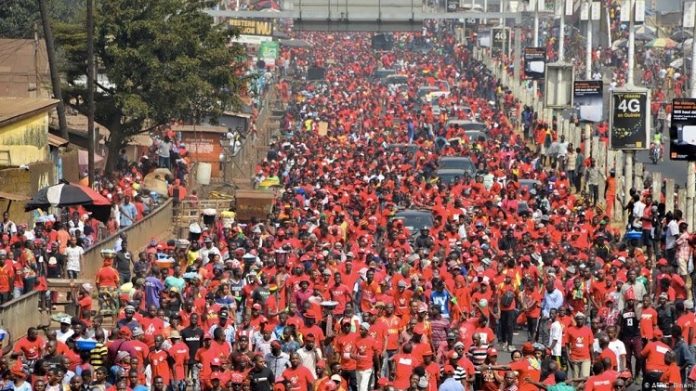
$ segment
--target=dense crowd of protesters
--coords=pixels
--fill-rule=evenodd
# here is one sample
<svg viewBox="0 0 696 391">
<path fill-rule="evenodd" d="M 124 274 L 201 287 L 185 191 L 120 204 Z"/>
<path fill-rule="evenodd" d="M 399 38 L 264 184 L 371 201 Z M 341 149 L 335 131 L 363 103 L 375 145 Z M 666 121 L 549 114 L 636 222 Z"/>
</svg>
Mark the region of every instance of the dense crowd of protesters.
<svg viewBox="0 0 696 391">
<path fill-rule="evenodd" d="M 522 109 L 466 47 L 456 43 L 448 24 L 427 23 L 423 38 L 433 46 L 425 53 L 407 45 L 419 34 L 397 34 L 394 51 L 373 52 L 368 34 L 303 34 L 316 48 L 284 49 L 291 69 L 325 68 L 325 81 L 280 82 L 279 91 L 289 108 L 282 122 L 283 138 L 271 144 L 266 159 L 257 166 L 257 180 L 273 177 L 283 186 L 272 217 L 243 223 L 215 219 L 186 240 L 154 242 L 136 258 L 130 253 L 125 236 L 98 272 L 95 283 L 79 286 L 77 316 L 61 318 L 59 330 L 31 330 L 12 347 L 11 358 L 0 361 L 1 389 L 76 390 L 280 390 L 295 391 L 442 390 L 619 390 L 634 382 L 676 388 L 692 383 L 696 332 L 693 295 L 687 285 L 693 272 L 691 235 L 680 211 L 664 211 L 664 200 L 652 200 L 648 189 L 635 189 L 625 206 L 629 216 L 625 224 L 640 228 L 638 237 L 624 237 L 610 224 L 599 195 L 584 191 L 604 180 L 611 192 L 614 174 L 600 172 L 580 149 L 556 138 L 554 124 L 542 124 L 527 112 L 524 126 L 543 127 L 567 159 L 545 159 L 507 116 Z M 448 184 L 437 181 L 436 170 L 440 156 L 469 156 L 477 171 Z M 122 306 L 112 327 L 106 328 L 91 299 L 94 289 L 118 289 Z M 431 210 L 434 223 L 415 232 L 394 215 L 403 208 Z M 447 125 L 451 118 L 484 122 L 488 138 L 469 139 L 461 127 Z M 379 68 L 395 68 L 407 77 L 407 85 L 393 88 L 371 77 Z M 49 249 L 75 248 L 67 226 L 54 224 Z M 451 90 L 427 104 L 417 94 L 418 87 L 440 85 L 447 80 Z M 522 187 L 521 179 L 535 179 L 538 183 Z M 4 266 L 16 270 L 12 258 Z"/>
</svg>

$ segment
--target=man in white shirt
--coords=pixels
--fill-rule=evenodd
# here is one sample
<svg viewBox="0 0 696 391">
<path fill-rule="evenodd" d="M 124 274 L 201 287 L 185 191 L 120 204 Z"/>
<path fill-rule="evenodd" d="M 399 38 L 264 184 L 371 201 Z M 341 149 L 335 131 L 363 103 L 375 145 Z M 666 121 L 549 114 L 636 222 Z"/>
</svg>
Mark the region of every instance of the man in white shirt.
<svg viewBox="0 0 696 391">
<path fill-rule="evenodd" d="M 551 351 L 551 355 L 559 362 L 562 354 L 563 338 L 563 326 L 560 321 L 558 317 L 558 309 L 551 309 L 549 312 L 549 316 L 551 323 L 549 335 L 549 347 Z"/>
<path fill-rule="evenodd" d="M 636 193 L 633 197 L 634 198 L 633 217 L 633 221 L 634 227 L 639 229 L 643 226 L 640 224 L 642 216 L 643 218 L 645 207 L 646 209 L 646 205 L 640 198 L 640 194 Z M 637 226 L 635 226 L 635 222 L 639 222 Z"/>
<path fill-rule="evenodd" d="M 66 267 L 68 278 L 75 279 L 79 277 L 83 260 L 84 249 L 77 245 L 77 238 L 72 235 L 69 241 L 69 245 L 66 249 Z"/>
<path fill-rule="evenodd" d="M 676 240 L 680 237 L 679 227 L 679 223 L 682 218 L 682 211 L 678 209 L 675 209 L 672 218 L 667 225 L 665 242 L 666 258 L 671 265 L 675 265 L 676 245 Z"/>
<path fill-rule="evenodd" d="M 618 368 L 616 369 L 620 372 L 627 369 L 626 366 L 626 350 L 625 346 L 623 342 L 617 339 L 618 333 L 616 326 L 611 325 L 607 329 L 607 334 L 610 340 L 608 347 L 616 356 Z"/>
</svg>

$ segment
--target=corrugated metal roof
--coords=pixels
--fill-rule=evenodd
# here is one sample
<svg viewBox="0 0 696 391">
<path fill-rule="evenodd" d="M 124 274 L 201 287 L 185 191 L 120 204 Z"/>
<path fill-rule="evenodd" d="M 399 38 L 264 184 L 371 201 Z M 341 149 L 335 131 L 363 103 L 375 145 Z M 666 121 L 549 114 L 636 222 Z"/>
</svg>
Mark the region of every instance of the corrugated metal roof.
<svg viewBox="0 0 696 391">
<path fill-rule="evenodd" d="M 16 98 L 0 97 L 0 125 L 3 125 L 15 122 L 25 118 L 33 113 L 40 111 L 48 111 L 53 109 L 57 105 L 59 101 L 54 99 L 32 98 Z"/>
<path fill-rule="evenodd" d="M 65 139 L 59 136 L 49 133 L 48 136 L 48 141 L 49 145 L 55 147 L 59 147 L 65 145 L 69 143 L 68 140 Z"/>
</svg>

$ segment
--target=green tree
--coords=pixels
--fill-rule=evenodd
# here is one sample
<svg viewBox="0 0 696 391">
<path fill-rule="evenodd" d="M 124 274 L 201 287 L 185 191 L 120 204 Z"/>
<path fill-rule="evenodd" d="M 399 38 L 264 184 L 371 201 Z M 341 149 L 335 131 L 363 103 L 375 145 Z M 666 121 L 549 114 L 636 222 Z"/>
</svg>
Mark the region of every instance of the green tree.
<svg viewBox="0 0 696 391">
<path fill-rule="evenodd" d="M 0 0 L 0 37 L 5 38 L 21 38 L 30 39 L 34 37 L 34 31 L 35 25 L 38 25 L 38 34 L 43 37 L 38 5 L 36 0 Z M 53 21 L 74 22 L 82 15 L 84 8 L 84 0 L 53 0 L 49 2 L 49 12 Z"/>
<path fill-rule="evenodd" d="M 245 81 L 241 76 L 243 64 L 236 62 L 243 50 L 239 45 L 229 45 L 235 32 L 222 25 L 212 25 L 213 19 L 203 12 L 208 3 L 196 0 L 110 0 L 98 2 L 95 19 L 95 50 L 100 73 L 108 78 L 110 85 L 97 84 L 95 95 L 96 114 L 95 119 L 110 131 L 108 168 L 112 167 L 119 150 L 135 135 L 168 123 L 173 119 L 196 119 L 219 116 L 223 111 L 237 106 L 239 102 L 237 93 Z M 64 101 L 85 115 L 87 110 L 85 85 L 77 80 L 86 76 L 86 43 L 84 25 L 56 25 L 56 40 L 65 60 L 64 68 L 67 84 Z"/>
</svg>

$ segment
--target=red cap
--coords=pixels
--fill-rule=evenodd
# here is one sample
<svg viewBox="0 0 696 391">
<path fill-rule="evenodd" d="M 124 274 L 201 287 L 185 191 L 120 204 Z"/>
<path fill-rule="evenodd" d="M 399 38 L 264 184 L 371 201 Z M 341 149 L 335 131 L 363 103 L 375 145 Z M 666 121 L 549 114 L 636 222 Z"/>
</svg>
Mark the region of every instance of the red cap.
<svg viewBox="0 0 696 391">
<path fill-rule="evenodd" d="M 119 329 L 119 335 L 122 337 L 132 337 L 132 332 L 129 327 L 125 326 L 124 326 Z"/>
<path fill-rule="evenodd" d="M 497 350 L 494 348 L 492 347 L 487 350 L 487 355 L 490 356 L 497 356 L 498 354 Z"/>
<path fill-rule="evenodd" d="M 259 303 L 255 303 L 254 305 L 253 303 L 252 309 L 259 310 L 263 309 L 262 308 L 262 307 Z"/>
<path fill-rule="evenodd" d="M 459 359 L 459 354 L 455 351 L 450 351 L 447 356 L 448 359 Z"/>
<path fill-rule="evenodd" d="M 281 344 L 276 340 L 275 340 L 271 342 L 271 347 L 273 348 L 277 348 L 277 349 L 281 348 Z"/>
<path fill-rule="evenodd" d="M 204 335 L 203 339 L 205 340 L 208 339 L 213 339 L 211 334 L 207 332 Z"/>
<path fill-rule="evenodd" d="M 449 375 L 453 375 L 455 372 L 455 370 L 453 366 L 449 365 L 445 365 L 444 368 L 444 374 Z"/>
<path fill-rule="evenodd" d="M 313 342 L 315 341 L 315 337 L 314 334 L 310 333 L 304 337 L 304 340 L 307 342 Z"/>
<path fill-rule="evenodd" d="M 660 258 L 657 263 L 657 266 L 667 266 L 669 265 L 668 261 L 664 258 Z"/>
</svg>

